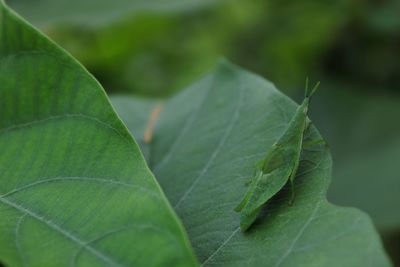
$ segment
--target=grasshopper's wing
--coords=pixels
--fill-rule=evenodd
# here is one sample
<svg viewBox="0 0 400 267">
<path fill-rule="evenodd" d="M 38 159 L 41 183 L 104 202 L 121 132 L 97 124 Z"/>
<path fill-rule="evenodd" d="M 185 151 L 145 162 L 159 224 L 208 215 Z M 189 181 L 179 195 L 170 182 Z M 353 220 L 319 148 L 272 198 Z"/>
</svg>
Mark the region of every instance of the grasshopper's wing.
<svg viewBox="0 0 400 267">
<path fill-rule="evenodd" d="M 244 231 L 248 230 L 253 223 L 254 223 L 258 216 L 262 208 L 261 206 L 260 208 L 255 210 L 251 213 L 249 214 L 241 213 L 240 218 L 240 227 L 242 231 Z"/>
<path fill-rule="evenodd" d="M 280 191 L 287 181 L 291 170 L 277 169 L 272 172 L 267 174 L 263 174 L 261 178 L 258 181 L 251 194 L 247 198 L 246 203 L 241 210 L 240 223 L 242 231 L 246 231 L 254 222 L 257 218 L 264 204 L 273 197 L 276 193 Z"/>
<path fill-rule="evenodd" d="M 289 168 L 279 168 L 267 174 L 263 174 L 258 181 L 253 190 L 251 195 L 248 197 L 246 205 L 242 208 L 242 213 L 249 214 L 253 213 L 253 211 L 257 210 L 261 207 L 266 203 L 284 187 L 287 182 L 292 170 Z"/>
<path fill-rule="evenodd" d="M 235 207 L 234 211 L 239 212 L 244 208 L 247 203 L 250 196 L 252 192 L 249 190 L 248 190 L 242 201 Z"/>
<path fill-rule="evenodd" d="M 262 175 L 262 170 L 264 167 L 270 160 L 274 155 L 275 154 L 278 147 L 274 144 L 271 149 L 267 154 L 266 158 L 260 161 L 256 164 L 254 173 L 250 183 L 248 185 L 248 189 L 244 197 L 240 203 L 236 206 L 234 210 L 239 213 L 245 206 L 248 202 L 249 199 L 257 186 L 257 182 L 258 180 Z"/>
<path fill-rule="evenodd" d="M 248 228 L 256 219 L 263 205 L 284 186 L 290 174 L 290 170 L 285 170 L 287 169 L 285 148 L 274 144 L 253 180 L 242 202 L 234 210 L 241 213 L 241 225 L 243 225 L 242 230 Z"/>
<path fill-rule="evenodd" d="M 251 188 L 251 191 L 249 190 L 245 197 L 246 202 L 242 202 L 239 206 L 237 206 L 241 208 L 235 211 L 241 211 L 240 216 L 240 226 L 242 231 L 246 231 L 254 222 L 257 218 L 261 210 L 262 206 L 263 205 L 259 205 L 256 209 L 254 203 L 257 199 L 262 193 L 263 187 L 262 185 L 264 180 L 268 180 L 272 173 L 267 174 L 259 173 L 260 177 L 258 177 L 257 181 L 254 181 Z"/>
<path fill-rule="evenodd" d="M 250 197 L 253 193 L 255 189 L 256 185 L 260 175 L 262 175 L 262 173 L 260 170 L 254 177 L 249 185 L 249 187 L 242 201 L 236 206 L 234 210 L 237 212 L 240 212 L 246 205 L 247 204 Z"/>
</svg>

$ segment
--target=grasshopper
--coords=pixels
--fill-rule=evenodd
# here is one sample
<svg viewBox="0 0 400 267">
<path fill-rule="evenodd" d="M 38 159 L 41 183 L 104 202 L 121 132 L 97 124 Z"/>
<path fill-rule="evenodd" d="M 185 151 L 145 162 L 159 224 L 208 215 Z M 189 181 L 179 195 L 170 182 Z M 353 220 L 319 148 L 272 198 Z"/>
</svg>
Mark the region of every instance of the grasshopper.
<svg viewBox="0 0 400 267">
<path fill-rule="evenodd" d="M 239 205 L 235 209 L 236 212 L 240 212 L 240 226 L 242 231 L 246 231 L 255 221 L 265 203 L 283 188 L 286 183 L 290 180 L 292 194 L 289 204 L 291 205 L 294 199 L 294 181 L 300 160 L 300 156 L 303 146 L 303 138 L 306 130 L 311 122 L 307 117 L 309 104 L 311 97 L 319 87 L 319 81 L 310 91 L 308 87 L 308 78 L 306 81 L 305 97 L 302 103 L 297 109 L 287 128 L 282 135 L 272 146 L 263 160 L 257 165 L 247 192 Z"/>
</svg>

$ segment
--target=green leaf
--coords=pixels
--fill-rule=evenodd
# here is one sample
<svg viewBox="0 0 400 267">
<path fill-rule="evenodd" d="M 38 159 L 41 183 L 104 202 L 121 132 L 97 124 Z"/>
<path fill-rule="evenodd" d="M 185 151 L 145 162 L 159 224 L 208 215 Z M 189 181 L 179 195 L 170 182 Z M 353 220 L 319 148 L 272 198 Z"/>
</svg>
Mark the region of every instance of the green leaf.
<svg viewBox="0 0 400 267">
<path fill-rule="evenodd" d="M 216 2 L 218 0 L 150 0 L 137 0 L 133 1 L 119 0 L 110 1 L 108 0 L 82 0 L 78 2 L 73 2 L 69 0 L 42 0 L 33 2 L 30 0 L 8 0 L 9 5 L 23 15 L 31 22 L 42 27 L 54 24 L 80 25 L 91 26 L 102 26 L 122 19 L 128 16 L 133 16 L 142 13 L 162 13 L 175 12 L 185 10 L 189 10 Z"/>
<path fill-rule="evenodd" d="M 110 105 L 102 88 L 80 64 L 15 14 L 0 1 L 0 225 L 0 261 L 10 266 L 196 266 L 196 260 L 191 250 L 186 234 L 149 169 L 137 145 Z"/>
<path fill-rule="evenodd" d="M 293 206 L 288 205 L 291 193 L 287 186 L 267 205 L 262 218 L 245 234 L 240 231 L 239 215 L 233 210 L 246 192 L 245 180 L 251 177 L 255 164 L 265 156 L 266 151 L 279 137 L 286 128 L 297 106 L 289 99 L 276 90 L 273 85 L 258 77 L 223 62 L 218 68 L 205 78 L 166 102 L 154 131 L 150 151 L 149 164 L 178 214 L 182 218 L 200 262 L 205 266 L 391 266 L 380 240 L 368 216 L 354 208 L 339 208 L 326 202 L 326 192 L 330 181 L 332 161 L 327 146 L 319 145 L 304 150 L 295 182 L 296 195 Z M 320 135 L 314 127 L 306 137 L 306 141 L 320 140 Z M 134 129 L 140 129 L 130 117 L 121 112 L 124 120 Z M 118 111 L 125 110 L 116 100 L 115 105 Z"/>
</svg>

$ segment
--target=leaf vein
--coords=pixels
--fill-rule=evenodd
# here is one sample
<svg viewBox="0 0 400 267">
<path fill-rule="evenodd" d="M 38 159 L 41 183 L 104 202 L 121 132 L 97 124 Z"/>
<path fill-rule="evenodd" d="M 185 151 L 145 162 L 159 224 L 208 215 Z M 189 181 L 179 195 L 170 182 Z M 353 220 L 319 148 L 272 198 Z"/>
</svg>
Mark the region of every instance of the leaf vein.
<svg viewBox="0 0 400 267">
<path fill-rule="evenodd" d="M 155 174 L 159 168 L 164 165 L 168 161 L 172 154 L 172 153 L 175 149 L 184 135 L 191 127 L 191 126 L 195 120 L 196 117 L 203 106 L 205 104 L 211 89 L 209 89 L 205 94 L 196 109 L 189 118 L 187 118 L 183 126 L 175 139 L 172 143 L 168 150 L 161 159 L 158 164 L 156 164 L 153 169 Z M 212 89 L 212 86 L 208 87 Z"/>
<path fill-rule="evenodd" d="M 23 266 L 27 266 L 26 265 L 23 255 L 20 242 L 20 228 L 23 221 L 26 215 L 27 214 L 23 214 L 18 220 L 15 227 L 15 243 L 18 255 L 19 255 L 21 261 L 21 265 Z"/>
<path fill-rule="evenodd" d="M 24 123 L 12 125 L 8 127 L 4 128 L 0 128 L 0 135 L 2 135 L 20 129 L 26 128 L 40 124 L 44 124 L 49 122 L 51 121 L 55 121 L 65 119 L 72 118 L 84 119 L 92 121 L 106 128 L 110 129 L 116 133 L 121 137 L 125 139 L 127 138 L 117 129 L 108 123 L 105 122 L 95 117 L 77 113 L 78 114 L 67 114 L 52 116 L 45 118 Z"/>
<path fill-rule="evenodd" d="M 43 223 L 52 229 L 81 246 L 86 246 L 85 249 L 101 260 L 108 264 L 112 266 L 123 266 L 118 263 L 102 252 L 93 247 L 89 245 L 84 245 L 88 242 L 82 240 L 78 237 L 60 227 L 60 226 L 49 220 L 47 220 L 43 217 L 28 209 L 3 197 L 0 197 L 0 202 L 13 208 L 37 220 L 38 221 Z"/>
<path fill-rule="evenodd" d="M 109 179 L 90 177 L 54 177 L 56 178 L 51 178 L 39 180 L 22 186 L 12 190 L 0 196 L 1 197 L 3 198 L 19 192 L 33 187 L 45 184 L 54 182 L 67 181 L 83 181 L 110 184 L 129 187 L 132 188 L 136 188 L 144 191 L 149 193 L 157 197 L 159 196 L 153 191 L 149 189 L 142 186 L 127 183 L 115 180 Z"/>
<path fill-rule="evenodd" d="M 174 208 L 178 208 L 180 205 L 187 197 L 193 190 L 201 179 L 206 173 L 210 167 L 213 161 L 221 150 L 232 131 L 234 126 L 240 115 L 240 112 L 243 100 L 243 87 L 239 87 L 239 98 L 237 102 L 237 104 L 234 111 L 234 115 L 233 115 L 228 127 L 222 137 L 216 148 L 209 159 L 204 167 L 201 171 L 199 175 L 194 179 L 194 181 L 188 189 L 177 202 L 174 206 Z"/>
<path fill-rule="evenodd" d="M 315 215 L 319 209 L 321 202 L 322 201 L 318 201 L 315 206 L 315 207 L 310 216 L 305 223 L 293 240 L 290 245 L 289 247 L 283 255 L 278 260 L 275 264 L 274 267 L 277 267 L 281 265 L 282 263 L 293 250 L 296 243 L 298 241 L 313 219 L 314 219 Z"/>
<path fill-rule="evenodd" d="M 209 261 L 224 247 L 236 234 L 240 229 L 240 227 L 237 227 L 228 237 L 212 254 L 200 265 L 203 266 Z"/>
</svg>

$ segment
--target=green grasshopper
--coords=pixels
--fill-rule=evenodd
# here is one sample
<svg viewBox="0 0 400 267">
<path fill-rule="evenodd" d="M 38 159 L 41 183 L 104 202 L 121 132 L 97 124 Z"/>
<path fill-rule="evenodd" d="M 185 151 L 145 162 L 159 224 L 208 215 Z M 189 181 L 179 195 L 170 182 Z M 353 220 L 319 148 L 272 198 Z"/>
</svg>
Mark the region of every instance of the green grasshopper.
<svg viewBox="0 0 400 267">
<path fill-rule="evenodd" d="M 249 188 L 242 201 L 234 210 L 240 213 L 240 226 L 242 231 L 246 231 L 253 223 L 259 214 L 264 204 L 284 187 L 288 180 L 290 180 L 292 193 L 290 201 L 290 206 L 294 199 L 294 181 L 300 160 L 300 156 L 303 146 L 303 140 L 304 134 L 310 123 L 307 116 L 310 99 L 319 86 L 318 82 L 310 91 L 308 87 L 308 78 L 306 81 L 305 98 L 302 103 L 297 109 L 287 128 L 277 142 L 273 144 L 266 157 L 257 166 L 253 177 L 249 185 Z"/>
</svg>

